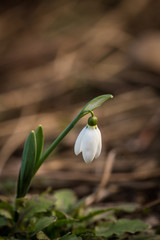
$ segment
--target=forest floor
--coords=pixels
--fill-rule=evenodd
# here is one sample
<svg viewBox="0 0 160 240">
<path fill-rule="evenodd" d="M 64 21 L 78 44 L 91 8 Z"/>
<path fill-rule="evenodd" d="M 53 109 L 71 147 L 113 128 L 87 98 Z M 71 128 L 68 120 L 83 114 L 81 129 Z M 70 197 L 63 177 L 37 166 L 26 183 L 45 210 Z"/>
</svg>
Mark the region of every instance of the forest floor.
<svg viewBox="0 0 160 240">
<path fill-rule="evenodd" d="M 21 157 L 25 139 L 31 130 L 41 124 L 44 130 L 45 148 L 53 141 L 74 118 L 88 101 L 97 96 L 109 93 L 114 95 L 114 99 L 109 101 L 95 111 L 103 140 L 102 155 L 91 164 L 85 164 L 81 155 L 75 156 L 73 151 L 76 138 L 87 121 L 87 117 L 83 118 L 66 137 L 39 170 L 31 186 L 29 194 L 39 194 L 47 189 L 51 192 L 61 189 L 71 189 L 79 199 L 86 198 L 87 206 L 113 207 L 126 204 L 136 205 L 136 210 L 128 217 L 132 219 L 137 218 L 145 221 L 158 235 L 160 223 L 160 146 L 160 55 L 160 19 L 159 10 L 160 4 L 156 1 L 143 0 L 134 2 L 135 7 L 128 1 L 95 1 L 94 5 L 90 0 L 83 2 L 68 0 L 70 1 L 48 1 L 47 5 L 43 0 L 32 4 L 28 1 L 20 1 L 5 3 L 0 7 L 0 38 L 1 42 L 0 51 L 0 72 L 1 76 L 0 99 L 0 199 L 7 199 L 14 198 L 16 183 L 21 162 Z"/>
</svg>

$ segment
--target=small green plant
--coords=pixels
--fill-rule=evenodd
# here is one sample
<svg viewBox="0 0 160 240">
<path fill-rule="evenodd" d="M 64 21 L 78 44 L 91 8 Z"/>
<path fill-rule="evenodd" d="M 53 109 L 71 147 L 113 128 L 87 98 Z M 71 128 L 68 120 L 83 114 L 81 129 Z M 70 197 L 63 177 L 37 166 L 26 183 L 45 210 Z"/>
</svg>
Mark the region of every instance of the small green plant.
<svg viewBox="0 0 160 240">
<path fill-rule="evenodd" d="M 14 203 L 2 200 L 0 200 L 0 240 L 37 240 L 51 240 L 55 239 L 60 240 L 86 240 L 125 239 L 135 240 L 138 239 L 159 239 L 154 235 L 148 232 L 148 225 L 142 221 L 138 219 L 131 220 L 127 219 L 118 219 L 116 215 L 118 211 L 130 213 L 136 208 L 132 205 L 129 207 L 103 208 L 90 208 L 85 206 L 85 199 L 78 200 L 74 192 L 68 189 L 55 191 L 54 193 L 43 193 L 37 196 L 33 196 L 29 198 L 25 197 L 28 192 L 30 186 L 33 178 L 40 167 L 46 159 L 56 147 L 75 125 L 81 118 L 87 114 L 91 114 L 88 120 L 88 124 L 83 129 L 80 133 L 76 141 L 74 149 L 76 155 L 82 152 L 85 163 L 90 163 L 101 154 L 101 134 L 97 124 L 97 119 L 92 111 L 114 96 L 107 94 L 95 98 L 85 105 L 84 107 L 76 117 L 48 148 L 43 154 L 43 130 L 41 125 L 35 131 L 31 131 L 25 143 L 22 157 L 22 161 L 17 184 L 17 189 L 15 201 Z"/>
<path fill-rule="evenodd" d="M 48 148 L 42 155 L 43 145 L 43 131 L 42 126 L 39 126 L 36 131 L 31 131 L 25 143 L 22 158 L 22 162 L 19 174 L 18 182 L 17 187 L 17 194 L 16 198 L 21 198 L 25 196 L 30 186 L 32 180 L 34 176 L 38 170 L 45 160 L 62 140 L 69 132 L 81 118 L 87 114 L 91 113 L 92 117 L 89 119 L 87 127 L 85 127 L 86 131 L 85 132 L 85 138 L 83 137 L 84 141 L 87 137 L 87 142 L 89 139 L 89 145 L 87 145 L 87 149 L 83 147 L 83 143 L 79 137 L 77 141 L 81 143 L 76 143 L 75 148 L 75 153 L 78 154 L 81 150 L 85 161 L 88 162 L 92 161 L 94 157 L 98 157 L 100 153 L 101 149 L 101 139 L 100 132 L 97 126 L 97 119 L 95 122 L 95 118 L 93 112 L 94 109 L 102 105 L 106 101 L 114 97 L 110 94 L 105 94 L 107 95 L 102 95 L 95 98 L 85 105 L 84 107 L 76 117 L 60 135 L 56 139 Z M 93 135 L 93 139 L 91 136 L 88 135 Z M 89 149 L 89 151 L 86 150 Z M 82 137 L 82 132 L 81 135 Z"/>
</svg>

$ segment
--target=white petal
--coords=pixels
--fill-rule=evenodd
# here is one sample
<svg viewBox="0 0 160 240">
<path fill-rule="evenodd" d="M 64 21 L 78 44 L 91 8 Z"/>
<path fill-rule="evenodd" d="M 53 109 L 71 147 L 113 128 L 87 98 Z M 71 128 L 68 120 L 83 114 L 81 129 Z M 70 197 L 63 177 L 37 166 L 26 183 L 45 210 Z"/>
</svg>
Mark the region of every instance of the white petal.
<svg viewBox="0 0 160 240">
<path fill-rule="evenodd" d="M 82 141 L 81 150 L 82 148 L 82 153 L 84 160 L 86 163 L 90 163 L 94 159 L 96 152 L 98 143 L 97 140 L 97 135 L 95 130 L 97 130 L 93 127 L 88 126 L 88 127 L 84 133 Z"/>
<path fill-rule="evenodd" d="M 98 127 L 97 127 L 96 131 L 97 135 L 97 142 L 98 140 L 97 150 L 95 156 L 95 158 L 98 158 L 101 152 L 102 148 L 102 140 L 101 133 Z"/>
<path fill-rule="evenodd" d="M 82 154 L 83 158 L 86 163 L 88 163 L 92 162 L 94 158 L 94 154 L 90 151 L 83 151 Z"/>
<path fill-rule="evenodd" d="M 86 125 L 81 131 L 78 136 L 75 143 L 74 147 L 74 151 L 77 156 L 82 150 L 81 147 L 82 142 L 82 138 L 86 130 Z"/>
</svg>

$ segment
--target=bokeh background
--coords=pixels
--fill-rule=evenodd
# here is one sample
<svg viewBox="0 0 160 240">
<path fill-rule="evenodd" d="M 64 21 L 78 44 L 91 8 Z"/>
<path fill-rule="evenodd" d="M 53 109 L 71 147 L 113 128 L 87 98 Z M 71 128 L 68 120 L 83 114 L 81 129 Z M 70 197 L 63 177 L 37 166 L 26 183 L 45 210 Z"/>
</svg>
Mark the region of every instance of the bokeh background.
<svg viewBox="0 0 160 240">
<path fill-rule="evenodd" d="M 45 148 L 53 141 L 78 113 L 87 102 L 99 95 L 109 93 L 114 95 L 114 99 L 109 101 L 95 111 L 103 138 L 103 148 L 101 156 L 88 165 L 84 163 L 81 155 L 75 156 L 73 150 L 74 144 L 80 130 L 86 123 L 87 117 L 83 118 L 67 136 L 40 169 L 32 184 L 30 193 L 38 193 L 50 187 L 52 191 L 63 188 L 71 188 L 80 198 L 89 195 L 98 191 L 97 201 L 105 203 L 134 202 L 141 205 L 152 202 L 157 212 L 159 207 L 160 197 L 160 140 L 159 136 L 160 124 L 160 1 L 144 0 L 138 1 L 118 0 L 80 1 L 76 0 L 38 1 L 23 0 L 10 1 L 0 1 L 0 175 L 0 194 L 4 196 L 13 195 L 20 166 L 24 141 L 31 130 L 42 124 L 44 130 Z M 159 220 L 155 213 L 154 222 Z"/>
</svg>

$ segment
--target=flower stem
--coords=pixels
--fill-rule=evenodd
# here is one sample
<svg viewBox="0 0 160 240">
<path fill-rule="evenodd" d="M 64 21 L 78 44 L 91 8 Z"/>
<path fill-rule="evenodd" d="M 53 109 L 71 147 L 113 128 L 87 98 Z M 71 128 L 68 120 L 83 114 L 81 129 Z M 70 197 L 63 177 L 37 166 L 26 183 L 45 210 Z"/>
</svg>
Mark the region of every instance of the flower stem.
<svg viewBox="0 0 160 240">
<path fill-rule="evenodd" d="M 80 115 L 79 113 L 76 118 L 67 126 L 64 130 L 52 143 L 44 153 L 40 159 L 39 164 L 35 170 L 34 174 L 35 176 L 35 174 L 38 170 L 39 168 L 45 160 L 51 153 L 62 140 L 75 125 L 82 117 L 90 112 L 91 111 L 85 111 L 87 112 L 83 112 L 83 115 L 80 111 Z"/>
<path fill-rule="evenodd" d="M 89 110 L 88 112 L 91 113 L 91 116 L 94 117 L 94 115 L 93 111 Z"/>
</svg>

